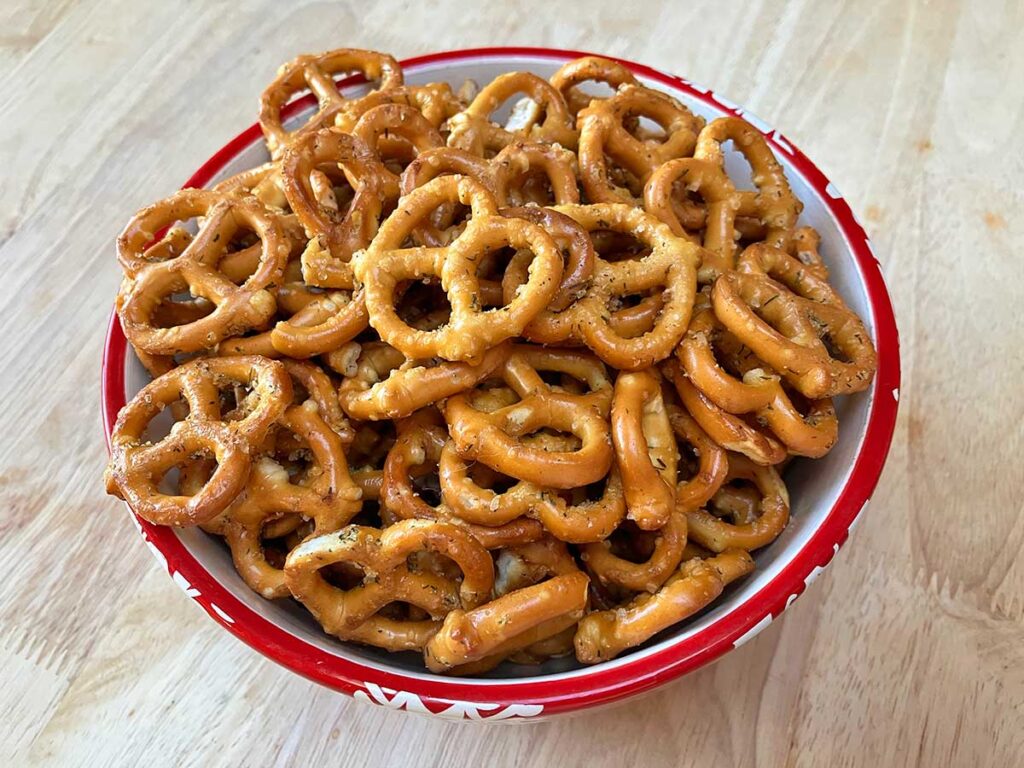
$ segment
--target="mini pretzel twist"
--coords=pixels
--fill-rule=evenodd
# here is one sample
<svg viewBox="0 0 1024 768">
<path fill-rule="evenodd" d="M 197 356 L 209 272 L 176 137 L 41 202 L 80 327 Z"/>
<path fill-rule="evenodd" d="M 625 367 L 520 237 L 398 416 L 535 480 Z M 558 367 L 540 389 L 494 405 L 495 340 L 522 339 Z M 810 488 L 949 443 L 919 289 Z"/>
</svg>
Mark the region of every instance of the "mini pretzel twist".
<svg viewBox="0 0 1024 768">
<path fill-rule="evenodd" d="M 729 548 L 736 547 L 749 551 L 763 547 L 775 540 L 788 523 L 790 509 L 788 491 L 775 468 L 759 466 L 740 454 L 730 454 L 726 484 L 736 480 L 747 481 L 754 484 L 761 496 L 756 519 L 748 522 L 731 523 L 718 518 L 704 509 L 693 510 L 688 513 L 689 535 L 694 541 L 714 552 L 722 552 Z M 710 505 L 714 508 L 715 502 L 713 497 Z"/>
<path fill-rule="evenodd" d="M 297 514 L 315 523 L 314 535 L 335 531 L 348 523 L 360 508 L 360 492 L 349 476 L 340 438 L 313 409 L 300 405 L 291 407 L 279 420 L 278 429 L 286 430 L 300 439 L 315 461 L 315 467 L 308 471 L 305 485 L 292 482 L 286 469 L 271 456 L 265 455 L 257 459 L 245 490 L 223 514 L 219 528 L 228 542 L 236 568 L 248 585 L 268 599 L 289 596 L 284 572 L 268 563 L 261 539 L 266 525 L 283 517 Z"/>
<path fill-rule="evenodd" d="M 278 71 L 277 77 L 263 92 L 260 103 L 260 124 L 271 155 L 276 157 L 290 141 L 301 136 L 305 130 L 315 130 L 330 124 L 336 114 L 349 100 L 338 91 L 336 77 L 355 73 L 362 74 L 368 80 L 379 84 L 377 91 L 386 91 L 401 86 L 403 82 L 402 70 L 397 61 L 389 55 L 357 49 L 338 49 L 316 55 L 302 55 L 283 65 Z M 307 88 L 317 97 L 318 109 L 305 123 L 303 127 L 291 132 L 283 126 L 282 109 L 287 102 Z"/>
<path fill-rule="evenodd" d="M 290 248 L 277 220 L 254 201 L 231 197 L 208 190 L 186 189 L 137 213 L 117 239 L 118 256 L 127 277 L 118 300 L 118 310 L 126 336 L 136 346 L 151 354 L 164 355 L 198 351 L 212 347 L 224 338 L 258 327 L 273 315 L 276 305 L 274 297 L 268 289 L 281 278 Z M 238 286 L 219 271 L 218 266 L 234 234 L 244 227 L 253 231 L 260 241 L 259 259 L 253 272 Z M 158 327 L 153 315 L 165 298 L 185 289 L 209 304 L 213 311 L 176 327 Z M 193 217 L 203 217 L 199 230 L 178 255 L 168 248 L 162 261 L 149 261 L 147 247 L 156 232 L 171 224 Z"/>
<path fill-rule="evenodd" d="M 462 393 L 449 398 L 444 408 L 452 439 L 461 457 L 480 461 L 506 475 L 542 486 L 557 488 L 581 487 L 601 479 L 608 473 L 613 458 L 607 421 L 610 387 L 602 367 L 579 354 L 519 346 L 496 373 L 520 396 L 521 400 L 488 413 L 473 406 L 472 398 Z M 577 450 L 547 450 L 529 445 L 521 438 L 542 428 L 573 434 L 581 444 Z M 586 396 L 555 391 L 540 377 L 539 370 L 560 371 L 586 381 L 591 391 Z"/>
<path fill-rule="evenodd" d="M 252 459 L 270 428 L 284 412 L 292 397 L 291 382 L 283 365 L 265 358 L 202 358 L 169 371 L 147 385 L 121 410 L 111 436 L 111 460 L 107 474 L 107 490 L 122 497 L 138 515 L 155 524 L 184 526 L 207 522 L 224 510 L 242 490 L 248 480 Z M 191 456 L 205 454 L 215 458 L 216 469 L 198 492 L 191 496 L 169 495 L 160 490 L 159 481 L 169 470 L 180 465 Z M 154 443 L 145 440 L 147 426 L 163 409 L 182 399 L 188 403 L 188 417 L 175 423 L 168 435 Z M 226 420 L 219 410 L 220 388 L 235 385 L 251 386 L 252 394 L 245 402 L 248 412 L 233 420 Z"/>
<path fill-rule="evenodd" d="M 586 56 L 568 62 L 557 70 L 548 81 L 562 95 L 572 115 L 576 116 L 579 112 L 589 106 L 597 97 L 587 93 L 578 86 L 589 81 L 604 83 L 614 91 L 624 85 L 637 85 L 637 80 L 627 67 L 615 61 L 595 56 Z"/>
<path fill-rule="evenodd" d="M 617 465 L 622 475 L 628 516 L 643 530 L 656 530 L 667 524 L 675 505 L 675 483 L 679 456 L 673 432 L 661 395 L 661 379 L 654 371 L 622 372 L 616 380 L 611 411 L 611 431 Z"/>
<path fill-rule="evenodd" d="M 414 108 L 434 128 L 440 130 L 448 119 L 462 110 L 463 105 L 447 83 L 430 83 L 423 85 L 405 85 L 378 90 L 361 97 L 342 103 L 334 117 L 334 127 L 345 133 L 352 133 L 355 125 L 366 112 L 381 105 L 395 104 Z"/>
<path fill-rule="evenodd" d="M 830 398 L 811 401 L 804 415 L 799 412 L 783 388 L 777 375 L 769 368 L 758 367 L 745 372 L 741 381 L 724 369 L 716 358 L 713 338 L 725 332 L 709 307 L 696 314 L 685 337 L 677 349 L 677 355 L 693 385 L 717 406 L 731 414 L 753 413 L 758 422 L 767 426 L 792 454 L 819 457 L 825 455 L 834 444 L 838 436 L 838 421 Z"/>
<path fill-rule="evenodd" d="M 564 312 L 568 315 L 562 320 L 574 329 L 573 335 L 581 340 L 605 362 L 622 370 L 636 370 L 649 367 L 669 356 L 684 334 L 689 321 L 696 293 L 696 270 L 701 258 L 699 248 L 685 239 L 677 237 L 664 225 L 642 210 L 619 204 L 600 204 L 585 206 L 558 206 L 555 210 L 572 218 L 588 231 L 606 229 L 633 236 L 649 249 L 650 253 L 640 258 L 609 262 L 599 258 L 596 262 L 591 286 L 586 295 Z M 627 296 L 659 288 L 663 289 L 658 314 L 652 326 L 639 335 L 625 337 L 621 326 L 613 320 L 609 307 L 612 302 Z"/>
<path fill-rule="evenodd" d="M 448 146 L 467 151 L 479 157 L 490 157 L 517 139 L 557 143 L 569 149 L 576 149 L 577 136 L 568 108 L 559 92 L 540 77 L 526 72 L 511 72 L 500 75 L 480 91 L 467 108 L 449 120 Z M 522 115 L 522 126 L 511 130 L 498 125 L 490 120 L 500 106 L 517 94 L 524 94 L 530 101 L 524 102 L 531 110 Z"/>
<path fill-rule="evenodd" d="M 693 559 L 686 561 L 674 575 L 654 594 L 644 593 L 636 597 L 624 607 L 591 613 L 581 620 L 575 638 L 576 657 L 583 663 L 595 663 L 613 658 L 624 650 L 641 644 L 662 630 L 701 610 L 719 596 L 726 585 L 750 573 L 755 566 L 747 551 L 731 549 L 707 560 Z"/>
<path fill-rule="evenodd" d="M 559 288 L 563 261 L 556 245 L 542 228 L 525 220 L 507 218 L 497 214 L 496 201 L 483 185 L 469 178 L 448 176 L 435 179 L 402 199 L 398 209 L 381 228 L 372 245 L 355 260 L 356 275 L 363 285 L 371 323 L 384 340 L 413 359 L 437 357 L 455 361 L 479 359 L 488 348 L 521 333 L 526 324 L 547 306 Z M 485 312 L 481 303 L 480 282 L 476 274 L 477 262 L 487 252 L 507 246 L 530 249 L 534 254 L 528 281 L 508 305 Z M 439 277 L 452 307 L 448 323 L 433 331 L 412 328 L 397 315 L 394 297 L 400 281 Z M 472 217 L 464 232 L 446 248 L 402 248 L 402 244 L 428 212 L 446 202 L 461 202 L 472 207 Z"/>
<path fill-rule="evenodd" d="M 857 316 L 847 308 L 827 284 L 807 272 L 800 262 L 782 251 L 768 246 L 752 246 L 741 256 L 737 271 L 721 275 L 711 292 L 715 314 L 724 326 L 795 387 L 805 397 L 817 399 L 860 391 L 869 386 L 877 363 L 876 353 L 867 331 Z"/>
<path fill-rule="evenodd" d="M 731 140 L 736 150 L 743 154 L 752 169 L 752 179 L 757 191 L 740 191 L 738 216 L 755 217 L 766 229 L 764 236 L 765 243 L 785 249 L 790 244 L 797 219 L 803 207 L 790 188 L 783 169 L 760 132 L 749 123 L 737 117 L 723 117 L 713 121 L 703 128 L 697 140 L 695 157 L 709 162 L 724 170 L 725 166 L 722 144 Z"/>
<path fill-rule="evenodd" d="M 609 159 L 635 178 L 641 188 L 656 168 L 666 161 L 692 155 L 699 133 L 705 122 L 670 96 L 636 84 L 623 84 L 610 99 L 593 102 L 579 113 L 578 122 L 580 130 L 579 157 L 581 180 L 588 199 L 593 203 L 622 203 L 634 206 L 639 202 L 631 191 L 615 183 L 609 171 Z M 664 132 L 664 138 L 638 138 L 627 130 L 626 123 L 637 116 L 654 121 Z"/>
<path fill-rule="evenodd" d="M 363 114 L 352 128 L 352 134 L 362 140 L 382 162 L 401 163 L 403 169 L 419 155 L 429 150 L 444 147 L 444 140 L 436 128 L 414 107 L 402 104 L 387 103 L 374 107 Z M 400 174 L 386 168 L 389 185 L 398 186 Z"/>
<path fill-rule="evenodd" d="M 422 520 L 403 520 L 382 530 L 366 526 L 350 525 L 338 531 L 306 540 L 290 553 L 285 564 L 285 577 L 291 593 L 310 610 L 327 632 L 343 639 L 354 639 L 353 632 L 361 642 L 387 645 L 387 638 L 397 630 L 385 617 L 375 616 L 381 609 L 395 601 L 405 602 L 425 610 L 433 620 L 430 626 L 437 627 L 436 621 L 459 606 L 472 609 L 489 599 L 493 585 L 493 564 L 489 554 L 469 533 L 447 523 Z M 425 550 L 444 555 L 459 565 L 463 579 L 457 587 L 446 579 L 427 572 L 412 572 L 405 562 L 410 555 Z M 337 563 L 351 563 L 363 570 L 363 584 L 346 590 L 330 585 L 320 573 L 321 568 Z M 374 629 L 383 630 L 381 639 L 375 642 Z"/>
</svg>

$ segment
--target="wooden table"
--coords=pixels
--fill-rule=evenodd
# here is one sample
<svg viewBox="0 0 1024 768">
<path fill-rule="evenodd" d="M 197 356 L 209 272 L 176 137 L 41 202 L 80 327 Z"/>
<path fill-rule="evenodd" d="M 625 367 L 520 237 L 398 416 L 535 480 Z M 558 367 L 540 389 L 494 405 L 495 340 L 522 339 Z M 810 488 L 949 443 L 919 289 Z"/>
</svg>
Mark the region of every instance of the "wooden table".
<svg viewBox="0 0 1024 768">
<path fill-rule="evenodd" d="M 1024 243 L 1024 5 L 942 0 L 930 3 L 666 2 L 642 18 L 623 0 L 557 4 L 544 0 L 509 3 L 166 3 L 129 0 L 9 0 L 0 13 L 0 189 L 0 290 L 4 344 L 0 468 L 0 764 L 121 765 L 656 765 L 1020 765 L 1024 757 L 1024 422 L 1024 298 L 1021 247 Z M 776 125 L 836 180 L 872 233 L 889 282 L 902 333 L 904 384 L 894 447 L 870 512 L 830 569 L 782 620 L 725 659 L 634 703 L 549 724 L 498 728 L 447 724 L 361 705 L 305 681 L 259 657 L 193 608 L 146 552 L 118 503 L 103 494 L 98 389 L 101 342 L 118 278 L 112 239 L 133 210 L 175 189 L 200 162 L 256 117 L 256 97 L 279 63 L 299 52 L 355 45 L 409 54 L 495 43 L 590 49 L 628 57 L 708 83 Z"/>
</svg>

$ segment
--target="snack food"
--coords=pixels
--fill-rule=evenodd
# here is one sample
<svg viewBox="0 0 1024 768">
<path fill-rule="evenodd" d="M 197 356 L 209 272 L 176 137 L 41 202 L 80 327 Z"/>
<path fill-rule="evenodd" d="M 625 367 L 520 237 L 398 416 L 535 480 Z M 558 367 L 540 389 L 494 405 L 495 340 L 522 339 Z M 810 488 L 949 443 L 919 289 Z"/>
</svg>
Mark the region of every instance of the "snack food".
<svg viewBox="0 0 1024 768">
<path fill-rule="evenodd" d="M 267 94 L 264 126 L 275 161 L 221 183 L 189 207 L 182 193 L 136 217 L 124 236 L 122 321 L 156 380 L 126 407 L 115 428 L 108 486 L 149 521 L 198 526 L 225 539 L 243 580 L 268 599 L 297 599 L 335 637 L 395 651 L 419 651 L 432 672 L 477 675 L 503 662 L 534 663 L 573 652 L 583 664 L 610 659 L 701 610 L 756 566 L 749 553 L 772 542 L 787 524 L 790 501 L 778 466 L 792 455 L 821 456 L 835 442 L 838 426 L 830 398 L 867 388 L 874 368 L 873 348 L 861 323 L 829 286 L 812 231 L 797 227 L 800 206 L 761 134 L 735 118 L 706 125 L 679 103 L 640 84 L 620 65 L 591 58 L 568 65 L 548 83 L 528 73 L 509 73 L 462 106 L 447 85 L 405 86 L 393 58 L 368 52 L 342 51 L 297 59 Z M 280 107 L 307 81 L 321 104 L 312 121 L 290 133 L 281 124 Z M 726 173 L 721 144 L 730 140 L 749 158 L 757 182 L 752 192 Z M 338 93 L 332 79 L 352 68 L 374 80 L 371 94 L 351 99 Z M 510 125 L 492 121 L 503 99 L 525 93 Z M 609 97 L 588 99 L 580 84 L 592 77 L 615 88 Z M 163 409 L 179 423 L 163 437 L 156 418 Z M 201 215 L 196 234 L 176 222 Z"/>
</svg>

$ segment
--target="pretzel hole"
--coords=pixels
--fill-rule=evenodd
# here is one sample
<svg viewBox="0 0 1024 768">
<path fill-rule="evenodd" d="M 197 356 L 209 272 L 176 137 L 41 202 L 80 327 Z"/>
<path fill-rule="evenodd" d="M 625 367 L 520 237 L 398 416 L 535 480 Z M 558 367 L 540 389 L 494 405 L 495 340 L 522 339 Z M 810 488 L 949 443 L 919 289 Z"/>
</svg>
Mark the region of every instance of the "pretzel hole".
<svg viewBox="0 0 1024 768">
<path fill-rule="evenodd" d="M 624 115 L 622 123 L 625 130 L 636 139 L 641 142 L 657 144 L 663 143 L 668 138 L 668 134 L 664 125 L 639 110 L 630 110 Z"/>
<path fill-rule="evenodd" d="M 564 452 L 568 453 L 579 451 L 582 447 L 582 442 L 580 438 L 571 432 L 566 432 L 547 427 L 542 427 L 520 437 L 520 441 L 528 446 L 544 452 Z M 603 487 L 603 483 L 597 483 L 598 488 Z M 594 498 L 600 498 L 600 493 Z"/>
<path fill-rule="evenodd" d="M 647 562 L 653 555 L 656 543 L 657 533 L 644 531 L 638 528 L 633 521 L 625 520 L 608 538 L 610 552 L 615 556 L 628 562 L 639 564 Z"/>
<path fill-rule="evenodd" d="M 532 127 L 543 123 L 546 118 L 546 108 L 530 97 L 523 96 L 511 104 L 502 124 L 504 129 L 512 133 L 527 133 Z M 502 107 L 510 101 L 511 97 L 494 113 L 499 116 L 506 112 Z"/>
<path fill-rule="evenodd" d="M 618 163 L 614 158 L 606 154 L 605 159 L 606 171 L 608 180 L 613 187 L 624 189 L 629 192 L 629 194 L 638 199 L 642 198 L 644 185 L 643 180 L 631 171 Z"/>
<path fill-rule="evenodd" d="M 468 398 L 470 405 L 475 409 L 488 414 L 521 401 L 520 395 L 500 381 L 491 380 L 484 382 L 469 393 Z"/>
<path fill-rule="evenodd" d="M 418 476 L 412 478 L 412 487 L 417 495 L 428 505 L 432 507 L 436 507 L 440 505 L 442 501 L 442 496 L 439 478 L 435 465 L 432 470 Z"/>
<path fill-rule="evenodd" d="M 626 233 L 604 228 L 599 228 L 591 232 L 591 238 L 597 255 L 606 262 L 612 262 L 641 259 L 652 252 L 651 248 L 631 233 Z"/>
<path fill-rule="evenodd" d="M 215 304 L 201 297 L 196 297 L 186 292 L 176 292 L 161 299 L 154 309 L 150 317 L 150 324 L 157 328 L 172 328 L 187 325 L 209 315 L 215 310 Z"/>
<path fill-rule="evenodd" d="M 717 517 L 727 519 L 735 525 L 744 525 L 756 521 L 760 515 L 762 496 L 755 484 L 745 480 L 736 479 L 724 486 L 709 502 L 708 511 Z"/>
<path fill-rule="evenodd" d="M 207 448 L 199 448 L 189 453 L 167 453 L 157 466 L 150 468 L 151 481 L 158 493 L 169 496 L 191 496 L 198 492 L 213 473 L 217 465 L 214 453 Z"/>
<path fill-rule="evenodd" d="M 455 561 L 442 554 L 427 550 L 420 550 L 409 554 L 406 559 L 406 566 L 412 573 L 434 573 L 454 580 L 461 579 L 462 575 L 461 569 Z"/>
<path fill-rule="evenodd" d="M 730 140 L 721 144 L 725 169 L 726 173 L 737 190 L 755 190 L 754 177 L 754 171 L 745 154 L 738 150 L 734 142 Z"/>
<path fill-rule="evenodd" d="M 518 480 L 495 470 L 482 463 L 474 462 L 467 469 L 467 475 L 472 482 L 479 487 L 488 489 L 499 495 L 503 494 L 517 484 Z"/>
<path fill-rule="evenodd" d="M 549 175 L 541 170 L 533 170 L 520 175 L 510 181 L 507 191 L 508 205 L 513 207 L 533 204 L 544 207 L 556 204 L 555 193 Z"/>
<path fill-rule="evenodd" d="M 343 167 L 336 163 L 325 163 L 316 167 L 309 175 L 309 186 L 314 198 L 322 213 L 336 223 L 343 221 L 355 196 L 355 190 L 348 173 Z"/>
<path fill-rule="evenodd" d="M 824 346 L 827 352 L 832 359 L 843 363 L 852 363 L 853 359 L 847 352 L 845 348 L 836 340 L 827 324 L 810 312 L 808 316 L 811 323 L 814 327 L 818 337 Z"/>
<path fill-rule="evenodd" d="M 319 571 L 320 576 L 329 584 L 339 589 L 346 590 L 352 589 L 364 583 L 367 575 L 363 568 L 356 564 L 348 561 L 341 561 L 324 566 Z"/>
<path fill-rule="evenodd" d="M 424 331 L 435 330 L 447 324 L 451 313 L 451 305 L 446 292 L 442 288 L 440 278 L 430 277 L 422 280 L 408 283 L 404 291 L 396 293 L 395 311 L 402 320 L 410 326 Z"/>
</svg>

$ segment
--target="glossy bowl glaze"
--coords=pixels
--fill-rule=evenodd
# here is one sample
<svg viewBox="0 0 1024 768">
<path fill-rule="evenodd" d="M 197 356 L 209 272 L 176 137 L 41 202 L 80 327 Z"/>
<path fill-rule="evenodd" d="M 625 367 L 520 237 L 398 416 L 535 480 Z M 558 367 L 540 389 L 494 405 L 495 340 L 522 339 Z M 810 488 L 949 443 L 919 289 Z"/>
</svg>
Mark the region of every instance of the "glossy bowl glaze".
<svg viewBox="0 0 1024 768">
<path fill-rule="evenodd" d="M 150 524 L 131 515 L 147 546 L 176 583 L 216 622 L 252 647 L 295 672 L 338 691 L 378 705 L 452 719 L 503 721 L 556 715 L 614 701 L 649 690 L 713 660 L 753 638 L 794 601 L 834 557 L 868 502 L 884 465 L 895 423 L 899 391 L 898 333 L 881 270 L 863 230 L 835 186 L 793 144 L 759 118 L 704 87 L 642 65 L 623 61 L 643 83 L 667 92 L 707 119 L 736 113 L 763 132 L 805 206 L 800 222 L 814 226 L 822 236 L 821 252 L 830 269 L 832 283 L 874 336 L 879 362 L 877 375 L 869 391 L 839 399 L 840 437 L 834 449 L 822 460 L 794 462 L 785 475 L 792 502 L 791 524 L 772 545 L 756 553 L 757 571 L 731 588 L 707 610 L 609 662 L 583 668 L 572 659 L 552 660 L 539 667 L 505 664 L 480 679 L 445 678 L 425 671 L 418 655 L 389 653 L 340 642 L 329 635 L 294 601 L 268 602 L 250 590 L 236 573 L 226 547 L 198 529 L 179 530 Z M 582 52 L 529 48 L 488 48 L 431 54 L 403 61 L 407 82 L 449 81 L 456 89 L 468 78 L 483 84 L 502 72 L 526 69 L 545 77 Z M 102 392 L 104 423 L 107 436 L 125 400 L 145 385 L 149 377 L 130 350 L 116 316 L 111 316 L 103 361 Z M 207 186 L 268 159 L 258 125 L 252 125 L 225 145 L 189 179 L 185 186 Z M 286 107 L 285 115 L 295 121 L 313 107 L 309 96 Z M 733 153 L 726 164 L 737 163 L 733 178 L 742 178 L 742 159 Z M 342 83 L 358 93 L 359 80 Z"/>
</svg>

